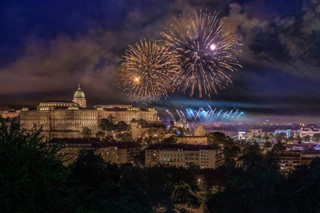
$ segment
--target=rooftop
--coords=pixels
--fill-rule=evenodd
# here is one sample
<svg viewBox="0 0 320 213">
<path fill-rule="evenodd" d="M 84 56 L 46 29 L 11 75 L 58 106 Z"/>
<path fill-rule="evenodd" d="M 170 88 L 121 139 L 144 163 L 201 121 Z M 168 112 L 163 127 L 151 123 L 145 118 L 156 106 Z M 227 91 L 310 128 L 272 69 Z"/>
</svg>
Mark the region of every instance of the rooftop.
<svg viewBox="0 0 320 213">
<path fill-rule="evenodd" d="M 133 148 L 140 148 L 142 147 L 139 143 L 135 142 L 112 142 L 108 143 L 118 147 L 118 149 L 122 149 Z"/>
<path fill-rule="evenodd" d="M 199 145 L 181 144 L 165 144 L 161 143 L 163 144 L 155 144 L 150 146 L 145 150 L 176 150 L 191 151 L 208 150 L 216 150 L 217 148 L 213 146 L 209 145 Z"/>
<path fill-rule="evenodd" d="M 108 147 L 118 147 L 119 149 L 134 148 L 139 148 L 142 146 L 138 143 L 134 142 L 103 142 L 96 138 L 55 138 L 51 140 L 46 143 L 50 145 L 61 144 L 69 146 L 75 145 L 76 146 L 81 145 L 85 146 L 86 145 L 89 147 L 95 148 Z"/>
<path fill-rule="evenodd" d="M 48 145 L 54 145 L 61 144 L 67 146 L 80 146 L 78 145 L 95 148 L 110 147 L 114 147 L 115 145 L 110 143 L 102 142 L 99 139 L 95 138 L 54 138 L 47 142 Z"/>
<path fill-rule="evenodd" d="M 75 103 L 69 100 L 44 100 L 46 101 L 41 101 L 41 103 L 53 103 L 57 102 L 64 103 Z"/>
<path fill-rule="evenodd" d="M 207 136 L 176 136 L 174 137 L 181 138 L 207 138 Z"/>
</svg>

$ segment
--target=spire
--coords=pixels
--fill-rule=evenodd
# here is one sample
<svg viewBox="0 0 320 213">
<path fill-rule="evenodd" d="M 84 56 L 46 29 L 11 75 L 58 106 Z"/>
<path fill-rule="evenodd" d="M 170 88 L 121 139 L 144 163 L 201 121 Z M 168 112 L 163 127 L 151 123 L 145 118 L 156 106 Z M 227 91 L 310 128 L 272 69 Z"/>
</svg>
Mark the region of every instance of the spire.
<svg viewBox="0 0 320 213">
<path fill-rule="evenodd" d="M 78 83 L 78 90 L 81 90 L 80 83 Z"/>
</svg>

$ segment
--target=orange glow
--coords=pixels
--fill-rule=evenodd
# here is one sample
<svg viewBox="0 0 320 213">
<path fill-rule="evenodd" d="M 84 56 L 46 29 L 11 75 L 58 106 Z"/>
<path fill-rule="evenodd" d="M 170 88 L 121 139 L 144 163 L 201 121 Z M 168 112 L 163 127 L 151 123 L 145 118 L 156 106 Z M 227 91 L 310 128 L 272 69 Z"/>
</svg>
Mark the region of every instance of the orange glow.
<svg viewBox="0 0 320 213">
<path fill-rule="evenodd" d="M 139 82 L 140 84 L 140 78 L 138 77 L 134 77 L 134 82 L 138 84 Z"/>
</svg>

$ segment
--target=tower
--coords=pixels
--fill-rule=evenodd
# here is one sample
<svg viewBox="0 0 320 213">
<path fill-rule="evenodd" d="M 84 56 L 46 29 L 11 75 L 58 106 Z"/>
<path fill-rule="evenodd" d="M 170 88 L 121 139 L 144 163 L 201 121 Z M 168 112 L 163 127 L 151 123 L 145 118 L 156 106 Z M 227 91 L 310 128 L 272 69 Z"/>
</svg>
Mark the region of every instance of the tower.
<svg viewBox="0 0 320 213">
<path fill-rule="evenodd" d="M 203 126 L 202 125 L 198 125 L 194 130 L 194 136 L 205 136 L 205 130 Z"/>
<path fill-rule="evenodd" d="M 131 128 L 131 136 L 133 140 L 135 140 L 139 138 L 141 131 L 141 127 L 138 123 L 137 121 L 132 121 L 130 122 Z"/>
<path fill-rule="evenodd" d="M 78 87 L 77 91 L 74 93 L 73 102 L 74 102 L 78 104 L 79 104 L 80 107 L 85 108 L 86 108 L 86 100 L 84 92 L 82 91 L 80 87 L 80 83 L 79 82 Z"/>
</svg>

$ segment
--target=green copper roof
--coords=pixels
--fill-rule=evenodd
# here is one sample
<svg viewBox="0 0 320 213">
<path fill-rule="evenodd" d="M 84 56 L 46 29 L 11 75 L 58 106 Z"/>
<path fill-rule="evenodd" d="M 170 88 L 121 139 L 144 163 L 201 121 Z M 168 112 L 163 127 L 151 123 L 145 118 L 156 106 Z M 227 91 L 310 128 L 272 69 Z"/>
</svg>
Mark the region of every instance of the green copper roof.
<svg viewBox="0 0 320 213">
<path fill-rule="evenodd" d="M 77 91 L 74 93 L 74 98 L 85 98 L 85 95 L 83 91 L 81 90 L 80 85 L 79 83 Z"/>
</svg>

